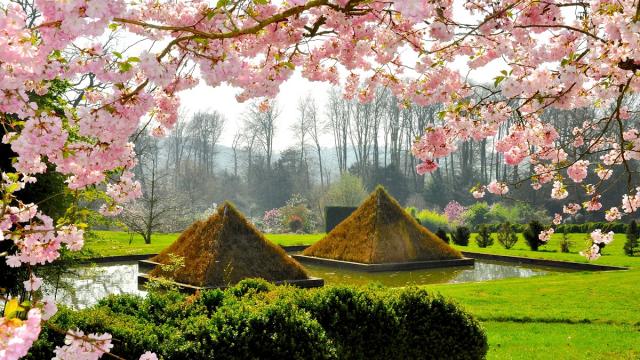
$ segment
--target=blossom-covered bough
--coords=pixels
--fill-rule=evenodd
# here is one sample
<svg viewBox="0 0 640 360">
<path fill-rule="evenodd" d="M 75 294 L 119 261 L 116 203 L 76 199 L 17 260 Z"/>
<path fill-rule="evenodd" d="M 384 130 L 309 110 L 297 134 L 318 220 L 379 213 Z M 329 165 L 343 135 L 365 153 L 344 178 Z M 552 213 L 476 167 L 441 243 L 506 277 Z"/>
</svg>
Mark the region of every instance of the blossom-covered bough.
<svg viewBox="0 0 640 360">
<path fill-rule="evenodd" d="M 0 0 L 0 123 L 6 135 L 2 139 L 17 154 L 13 172 L 2 173 L 0 217 L 0 241 L 13 241 L 17 252 L 0 254 L 10 266 L 26 266 L 32 274 L 25 285 L 31 300 L 20 305 L 16 299 L 5 299 L 13 309 L 0 318 L 0 359 L 14 359 L 25 355 L 40 330 L 41 322 L 55 310 L 51 303 L 37 297 L 40 281 L 31 269 L 58 259 L 61 247 L 76 251 L 82 247 L 82 225 L 73 221 L 73 216 L 56 224 L 34 204 L 23 204 L 15 193 L 49 167 L 67 178 L 68 187 L 77 192 L 105 183 L 109 199 L 100 211 L 117 215 L 125 202 L 140 195 L 140 186 L 130 175 L 136 156 L 130 140 L 142 123 L 158 137 L 169 131 L 177 120 L 178 93 L 201 82 L 213 87 L 225 83 L 241 89 L 237 100 L 275 97 L 280 85 L 298 71 L 307 79 L 343 86 L 344 96 L 370 102 L 379 86 L 387 86 L 403 106 L 442 104 L 441 121 L 428 128 L 412 149 L 421 162 L 416 169 L 422 174 L 436 170 L 439 160 L 454 151 L 460 142 L 492 138 L 507 120 L 514 124 L 495 147 L 509 166 L 529 162 L 534 171 L 526 180 L 537 190 L 547 191 L 558 201 L 568 197 L 567 183 L 580 183 L 590 200 L 584 204 L 565 204 L 565 213 L 601 210 L 600 202 L 615 165 L 625 168 L 629 190 L 618 206 L 605 211 L 610 222 L 636 211 L 640 201 L 633 177 L 640 150 L 640 138 L 634 113 L 625 105 L 640 88 L 640 1 L 507 0 L 503 1 L 403 0 L 221 0 L 217 1 L 119 0 Z M 595 105 L 598 114 L 573 130 L 574 141 L 560 147 L 557 130 L 540 116 L 546 109 L 571 109 Z M 58 358 L 96 358 L 110 351 L 109 335 L 86 335 L 72 329 L 67 332 L 67 343 L 56 351 Z M 452 62 L 461 57 L 468 68 L 476 69 L 494 61 L 498 68 L 492 86 L 471 84 Z M 32 96 L 45 96 L 56 80 L 69 85 L 69 101 L 58 113 L 37 105 Z M 497 180 L 471 189 L 473 196 L 480 199 L 487 191 L 504 197 L 512 185 Z M 592 234 L 593 246 L 584 255 L 594 260 L 611 237 L 601 233 Z M 584 184 L 590 171 L 600 179 L 596 184 Z M 556 214 L 554 223 L 562 222 L 562 214 Z M 540 235 L 548 240 L 550 231 Z"/>
</svg>

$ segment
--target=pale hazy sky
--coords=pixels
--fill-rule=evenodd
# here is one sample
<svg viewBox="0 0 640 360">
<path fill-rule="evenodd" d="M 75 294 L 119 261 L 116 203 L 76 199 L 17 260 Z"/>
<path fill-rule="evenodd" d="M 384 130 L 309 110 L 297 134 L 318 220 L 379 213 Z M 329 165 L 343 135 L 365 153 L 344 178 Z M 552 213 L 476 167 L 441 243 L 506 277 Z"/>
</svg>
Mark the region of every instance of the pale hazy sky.
<svg viewBox="0 0 640 360">
<path fill-rule="evenodd" d="M 247 110 L 248 103 L 238 103 L 234 96 L 241 91 L 226 85 L 213 88 L 201 82 L 197 87 L 183 92 L 180 95 L 182 105 L 181 109 L 188 117 L 195 112 L 199 111 L 216 110 L 224 114 L 227 120 L 221 139 L 221 144 L 230 146 L 234 135 L 241 127 L 243 116 Z M 282 151 L 294 143 L 295 137 L 290 128 L 298 116 L 297 108 L 298 100 L 310 94 L 315 98 L 321 117 L 325 119 L 325 111 L 327 100 L 327 93 L 331 87 L 328 83 L 308 81 L 301 76 L 299 71 L 296 71 L 292 78 L 281 85 L 279 94 L 276 99 L 281 115 L 276 125 L 276 136 L 274 144 L 276 151 Z M 495 61 L 470 73 L 470 79 L 483 82 L 492 81 L 501 68 L 500 61 Z M 463 58 L 452 64 L 465 76 L 468 70 L 464 63 Z M 332 137 L 327 133 L 323 139 L 323 146 L 332 146 Z"/>
<path fill-rule="evenodd" d="M 214 88 L 202 83 L 196 87 L 180 93 L 182 109 L 188 116 L 197 111 L 216 110 L 225 115 L 227 121 L 221 139 L 223 145 L 230 146 L 235 133 L 240 129 L 243 117 L 250 102 L 240 103 L 236 101 L 235 96 L 241 90 L 225 85 Z M 326 102 L 326 95 L 331 87 L 328 83 L 312 82 L 304 79 L 297 70 L 292 78 L 281 85 L 279 94 L 276 99 L 281 114 L 276 125 L 276 134 L 274 146 L 277 151 L 284 150 L 293 143 L 295 138 L 290 130 L 298 114 L 297 109 L 298 100 L 310 94 L 315 98 L 320 114 L 324 117 Z M 324 145 L 330 145 L 332 138 L 328 134 L 324 139 Z"/>
</svg>

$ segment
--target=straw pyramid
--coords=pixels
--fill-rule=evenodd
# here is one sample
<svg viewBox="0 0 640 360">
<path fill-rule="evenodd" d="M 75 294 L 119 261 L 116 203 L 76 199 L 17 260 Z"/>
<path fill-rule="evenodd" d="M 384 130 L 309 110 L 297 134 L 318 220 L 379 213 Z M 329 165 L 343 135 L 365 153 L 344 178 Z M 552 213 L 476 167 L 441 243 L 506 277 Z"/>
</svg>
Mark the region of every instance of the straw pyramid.
<svg viewBox="0 0 640 360">
<path fill-rule="evenodd" d="M 461 253 L 451 247 L 431 232 L 416 222 L 382 187 L 378 187 L 361 205 L 358 209 L 331 231 L 327 236 L 304 251 L 304 255 L 339 260 L 370 264 L 393 263 L 436 260 L 462 259 Z"/>
<path fill-rule="evenodd" d="M 270 242 L 229 203 L 225 201 L 214 214 L 205 221 L 197 221 L 184 231 L 175 242 L 151 260 L 164 264 L 170 263 L 169 253 L 185 258 L 185 266 L 169 275 L 176 282 L 199 286 L 224 286 L 236 283 L 245 278 L 259 277 L 269 281 L 297 280 L 308 279 L 308 275 L 299 263 L 288 256 L 282 248 Z M 155 276 L 164 275 L 158 266 L 150 273 Z"/>
</svg>

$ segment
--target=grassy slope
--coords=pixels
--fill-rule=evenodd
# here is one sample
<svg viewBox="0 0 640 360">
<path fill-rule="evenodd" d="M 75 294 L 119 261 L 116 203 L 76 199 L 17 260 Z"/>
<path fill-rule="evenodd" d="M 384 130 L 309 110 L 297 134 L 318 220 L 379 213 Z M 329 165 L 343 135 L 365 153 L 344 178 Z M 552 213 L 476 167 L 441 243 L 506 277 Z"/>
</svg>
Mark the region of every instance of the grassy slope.
<svg viewBox="0 0 640 360">
<path fill-rule="evenodd" d="M 489 359 L 640 359 L 640 309 L 640 257 L 631 258 L 623 255 L 624 235 L 616 235 L 615 241 L 604 250 L 605 255 L 595 263 L 603 264 L 632 266 L 630 271 L 568 273 L 521 279 L 508 279 L 496 281 L 474 283 L 430 285 L 426 288 L 454 299 L 481 320 L 487 331 L 490 343 Z M 102 255 L 157 252 L 177 238 L 177 234 L 157 234 L 150 245 L 145 245 L 140 238 L 134 237 L 132 245 L 128 245 L 129 236 L 122 232 L 97 232 L 100 239 L 87 240 L 87 247 Z M 491 248 L 477 249 L 473 235 L 469 247 L 455 247 L 462 250 L 478 251 L 510 255 L 585 262 L 577 252 L 585 247 L 586 234 L 571 234 L 574 245 L 572 249 L 573 253 L 565 254 L 558 252 L 560 235 L 554 235 L 550 243 L 539 252 L 527 251 L 525 242 L 521 239 L 512 250 L 505 250 L 496 242 Z M 320 239 L 324 234 L 302 235 L 287 234 L 281 235 L 267 234 L 267 238 L 280 244 L 289 245 L 310 244 Z"/>
</svg>

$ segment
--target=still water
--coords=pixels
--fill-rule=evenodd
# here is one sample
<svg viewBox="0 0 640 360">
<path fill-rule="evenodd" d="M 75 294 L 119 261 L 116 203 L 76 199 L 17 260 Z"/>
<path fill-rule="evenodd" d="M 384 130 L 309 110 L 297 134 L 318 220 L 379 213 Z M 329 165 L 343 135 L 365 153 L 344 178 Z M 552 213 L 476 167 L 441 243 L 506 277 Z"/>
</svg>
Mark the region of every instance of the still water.
<svg viewBox="0 0 640 360">
<path fill-rule="evenodd" d="M 390 272 L 377 272 L 371 273 L 314 265 L 305 265 L 311 276 L 323 278 L 326 285 L 346 284 L 363 285 L 374 282 L 390 287 L 443 283 L 475 282 L 508 278 L 521 278 L 542 275 L 563 270 L 513 264 L 511 263 L 476 260 L 475 266 Z M 62 275 L 57 291 L 53 284 L 45 285 L 45 291 L 52 296 L 59 302 L 75 308 L 83 308 L 94 304 L 106 295 L 127 293 L 143 295 L 146 293 L 138 288 L 137 278 L 138 274 L 137 262 L 120 262 L 74 268 L 69 273 Z"/>
</svg>

